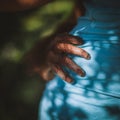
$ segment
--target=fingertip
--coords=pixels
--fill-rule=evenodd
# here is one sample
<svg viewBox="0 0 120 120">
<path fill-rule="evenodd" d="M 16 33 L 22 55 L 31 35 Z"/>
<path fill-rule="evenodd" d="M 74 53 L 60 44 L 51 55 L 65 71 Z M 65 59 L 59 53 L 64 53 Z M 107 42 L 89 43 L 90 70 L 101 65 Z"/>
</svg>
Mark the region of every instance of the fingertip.
<svg viewBox="0 0 120 120">
<path fill-rule="evenodd" d="M 66 80 L 68 83 L 72 83 L 74 81 L 70 78 Z"/>
<path fill-rule="evenodd" d="M 86 59 L 88 60 L 92 59 L 91 58 L 90 54 L 87 54 Z"/>
<path fill-rule="evenodd" d="M 63 80 L 69 83 L 72 83 L 73 81 L 73 79 L 69 77 L 67 77 Z"/>
<path fill-rule="evenodd" d="M 86 76 L 86 72 L 84 70 L 81 75 L 81 77 L 85 77 Z"/>
<path fill-rule="evenodd" d="M 84 40 L 80 37 L 79 36 L 75 36 L 75 38 L 80 42 L 78 43 L 82 45 L 83 43 L 84 45 Z"/>
</svg>

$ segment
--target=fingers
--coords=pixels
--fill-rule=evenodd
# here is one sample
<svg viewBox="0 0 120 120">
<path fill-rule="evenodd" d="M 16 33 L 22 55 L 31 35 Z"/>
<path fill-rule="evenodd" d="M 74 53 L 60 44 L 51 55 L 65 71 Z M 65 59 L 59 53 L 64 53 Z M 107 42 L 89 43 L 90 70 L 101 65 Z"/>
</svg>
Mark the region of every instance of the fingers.
<svg viewBox="0 0 120 120">
<path fill-rule="evenodd" d="M 64 80 L 67 82 L 71 83 L 73 80 L 72 79 L 67 72 L 64 71 L 60 65 L 61 64 L 62 66 L 62 56 L 61 55 L 57 55 L 52 52 L 49 53 L 49 59 L 48 57 L 49 61 L 49 64 L 55 73 L 59 75 L 57 76 L 59 76 Z"/>
<path fill-rule="evenodd" d="M 68 74 L 62 69 L 63 68 L 58 65 L 52 65 L 52 69 L 54 70 L 57 75 L 67 82 L 71 83 L 72 82 L 73 82 L 72 78 L 68 75 L 70 74 Z"/>
<path fill-rule="evenodd" d="M 70 58 L 66 56 L 61 54 L 59 55 L 52 52 L 50 52 L 49 57 L 50 60 L 48 61 L 50 61 L 49 64 L 55 73 L 58 74 L 61 78 L 67 82 L 69 82 L 69 83 L 73 81 L 71 77 L 66 71 L 62 69 L 62 66 L 66 67 L 70 69 L 75 72 L 82 77 L 86 76 L 85 75 L 85 71 L 80 67 L 73 61 L 72 62 L 72 58 L 71 60 Z"/>
<path fill-rule="evenodd" d="M 74 46 L 70 44 L 63 43 L 59 43 L 55 46 L 56 50 L 55 53 L 56 51 L 60 52 L 67 53 L 75 55 L 82 57 L 86 59 L 90 59 L 90 57 L 89 53 L 88 53 L 84 50 L 75 46 Z"/>
<path fill-rule="evenodd" d="M 71 44 L 78 45 L 82 45 L 83 44 L 83 40 L 79 37 L 77 36 L 69 35 L 68 37 L 67 35 L 67 40 L 65 40 L 71 43 Z"/>
<path fill-rule="evenodd" d="M 82 39 L 76 36 L 74 36 L 66 34 L 62 34 L 62 35 L 56 37 L 52 43 L 51 42 L 50 47 L 47 58 L 48 59 L 48 63 L 51 67 L 54 72 L 64 80 L 67 82 L 71 83 L 73 81 L 70 75 L 62 68 L 63 66 L 68 68 L 75 72 L 82 77 L 86 76 L 85 75 L 85 71 L 80 67 L 71 59 L 67 56 L 65 55 L 70 54 L 76 55 L 82 57 L 86 59 L 90 59 L 91 58 L 89 54 L 90 53 L 88 53 L 84 50 L 81 48 L 79 48 L 73 45 L 81 45 L 83 44 Z"/>
<path fill-rule="evenodd" d="M 48 81 L 54 78 L 54 74 L 52 70 L 50 68 L 46 68 L 46 69 L 39 72 L 40 76 L 45 80 Z"/>
<path fill-rule="evenodd" d="M 66 66 L 78 74 L 83 77 L 85 76 L 85 71 L 80 67 L 73 61 L 68 57 L 65 56 L 65 58 L 64 56 L 61 63 L 65 66 Z"/>
<path fill-rule="evenodd" d="M 47 81 L 51 80 L 52 78 L 53 80 L 54 74 L 50 67 L 46 66 L 44 66 L 38 67 L 38 66 L 34 68 L 34 71 L 39 74 L 42 78 L 43 79 Z"/>
<path fill-rule="evenodd" d="M 57 36 L 56 40 L 57 39 L 58 39 L 60 43 L 61 42 L 66 43 L 70 43 L 76 45 L 82 45 L 83 43 L 83 41 L 80 37 L 67 34 L 64 34 Z"/>
</svg>

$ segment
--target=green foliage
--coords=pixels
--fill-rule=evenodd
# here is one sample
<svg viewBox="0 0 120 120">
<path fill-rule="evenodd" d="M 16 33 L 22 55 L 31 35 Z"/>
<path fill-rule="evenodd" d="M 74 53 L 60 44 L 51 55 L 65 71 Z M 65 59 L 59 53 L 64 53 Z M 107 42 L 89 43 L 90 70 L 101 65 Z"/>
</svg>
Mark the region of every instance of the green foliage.
<svg viewBox="0 0 120 120">
<path fill-rule="evenodd" d="M 0 13 L 0 41 L 1 39 L 0 48 L 0 78 L 1 84 L 0 82 L 1 105 L 0 110 L 1 114 L 0 116 L 0 120 L 33 120 L 31 119 L 36 120 L 37 118 L 37 111 L 40 97 L 42 94 L 44 88 L 45 82 L 40 81 L 40 79 L 38 76 L 34 77 L 29 77 L 23 72 L 24 68 L 24 65 L 20 63 L 27 51 L 28 51 L 35 45 L 37 41 L 42 39 L 42 38 L 51 34 L 55 31 L 58 25 L 68 18 L 72 10 L 74 5 L 72 1 L 67 1 L 59 0 L 44 6 L 44 7 L 22 12 L 14 13 Z"/>
</svg>

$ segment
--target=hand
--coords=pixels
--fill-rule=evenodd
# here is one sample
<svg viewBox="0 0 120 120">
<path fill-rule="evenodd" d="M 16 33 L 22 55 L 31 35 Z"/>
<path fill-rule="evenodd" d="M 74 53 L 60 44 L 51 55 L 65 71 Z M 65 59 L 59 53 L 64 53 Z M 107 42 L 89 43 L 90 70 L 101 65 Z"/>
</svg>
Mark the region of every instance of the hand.
<svg viewBox="0 0 120 120">
<path fill-rule="evenodd" d="M 51 68 L 51 71 L 49 68 L 49 71 L 55 72 L 59 76 L 64 80 L 69 83 L 73 81 L 73 80 L 69 74 L 65 71 L 63 70 L 63 66 L 64 66 L 72 70 L 81 76 L 85 76 L 85 71 L 73 61 L 72 60 L 68 55 L 69 54 L 71 54 L 82 57 L 86 59 L 90 59 L 90 55 L 84 50 L 75 46 L 76 45 L 82 45 L 83 43 L 82 39 L 76 36 L 74 36 L 67 34 L 64 34 L 60 35 L 56 37 L 55 38 L 49 45 L 49 47 L 46 54 L 47 54 L 46 61 L 47 59 L 47 63 L 50 69 Z"/>
</svg>

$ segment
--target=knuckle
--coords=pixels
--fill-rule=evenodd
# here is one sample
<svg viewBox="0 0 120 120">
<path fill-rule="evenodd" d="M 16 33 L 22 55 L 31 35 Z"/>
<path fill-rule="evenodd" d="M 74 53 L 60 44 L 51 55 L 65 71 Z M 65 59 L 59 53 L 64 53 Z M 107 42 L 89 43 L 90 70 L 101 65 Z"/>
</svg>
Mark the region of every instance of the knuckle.
<svg viewBox="0 0 120 120">
<path fill-rule="evenodd" d="M 55 47 L 57 50 L 61 50 L 61 49 L 65 48 L 64 44 L 58 43 L 55 45 Z"/>
<path fill-rule="evenodd" d="M 58 74 L 59 70 L 59 68 L 56 64 L 54 67 L 55 72 Z"/>
<path fill-rule="evenodd" d="M 85 56 L 87 54 L 85 50 L 81 49 L 81 55 Z"/>
<path fill-rule="evenodd" d="M 73 49 L 72 44 L 71 46 L 70 44 L 65 47 L 69 50 Z"/>
<path fill-rule="evenodd" d="M 63 57 L 62 59 L 62 63 L 63 61 L 64 63 L 68 61 L 67 57 Z"/>
</svg>

